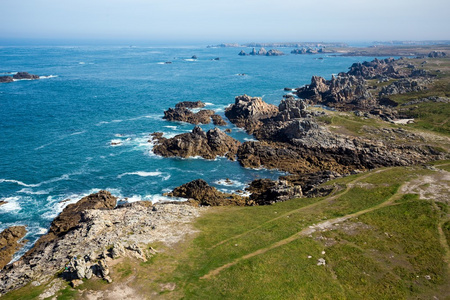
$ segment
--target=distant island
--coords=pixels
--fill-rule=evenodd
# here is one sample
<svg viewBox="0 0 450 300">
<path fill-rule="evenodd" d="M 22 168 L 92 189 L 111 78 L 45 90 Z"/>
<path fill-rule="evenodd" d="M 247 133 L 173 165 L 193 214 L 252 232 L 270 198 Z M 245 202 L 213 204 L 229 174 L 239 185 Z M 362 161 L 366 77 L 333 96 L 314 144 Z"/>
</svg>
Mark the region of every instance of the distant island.
<svg viewBox="0 0 450 300">
<path fill-rule="evenodd" d="M 242 44 L 236 43 L 224 43 L 216 45 L 210 45 L 206 48 L 226 48 L 235 47 L 233 48 L 240 47 L 267 47 L 284 48 L 293 47 L 295 48 L 312 47 L 320 48 L 325 47 L 349 47 L 349 45 L 345 43 L 335 43 L 313 42 L 296 42 L 274 43 L 260 43 L 253 42 L 249 43 Z"/>
</svg>

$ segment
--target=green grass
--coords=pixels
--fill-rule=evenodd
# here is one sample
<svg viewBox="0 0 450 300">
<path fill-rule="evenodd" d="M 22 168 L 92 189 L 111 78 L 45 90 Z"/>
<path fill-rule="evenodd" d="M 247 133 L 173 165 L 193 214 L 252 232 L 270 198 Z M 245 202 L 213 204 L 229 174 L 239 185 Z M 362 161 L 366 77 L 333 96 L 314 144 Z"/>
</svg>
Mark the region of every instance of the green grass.
<svg viewBox="0 0 450 300">
<path fill-rule="evenodd" d="M 437 227 L 441 225 L 448 242 L 450 238 L 450 221 L 444 222 L 448 212 L 447 205 L 419 199 L 416 194 L 399 194 L 399 188 L 404 182 L 415 179 L 419 176 L 432 174 L 437 171 L 418 167 L 399 167 L 382 169 L 337 179 L 326 184 L 339 185 L 345 187 L 332 197 L 297 199 L 268 206 L 244 207 L 212 207 L 196 221 L 195 225 L 199 231 L 196 237 L 170 247 L 161 244 L 151 245 L 159 252 L 146 262 L 124 258 L 111 268 L 111 275 L 115 284 L 125 283 L 143 295 L 157 295 L 164 299 L 409 299 L 430 299 L 434 296 L 444 299 L 447 294 L 445 288 L 450 279 L 448 267 L 444 260 L 446 253 Z M 82 290 L 104 290 L 114 287 L 99 280 L 89 280 L 76 289 L 66 288 L 58 295 L 59 299 L 80 299 Z M 358 215 L 322 230 L 300 235 L 306 229 L 315 224 L 354 213 Z M 28 287 L 5 299 L 23 299 L 19 296 L 30 293 L 27 299 L 34 299 L 45 287 Z M 201 277 L 228 263 L 232 265 L 206 278 Z M 174 292 L 161 287 L 169 283 L 176 287 Z M 327 265 L 317 266 L 318 258 L 324 258 Z M 442 160 L 441 165 L 449 162 Z"/>
<path fill-rule="evenodd" d="M 301 206 L 300 200 L 263 207 L 229 208 L 217 208 L 214 213 L 207 214 L 196 224 L 202 233 L 194 240 L 186 259 L 180 263 L 171 280 L 176 282 L 187 299 L 401 299 L 413 297 L 432 291 L 443 294 L 442 287 L 448 279 L 448 271 L 442 261 L 444 251 L 439 245 L 437 226 L 440 216 L 433 210 L 431 202 L 419 200 L 414 194 L 404 195 L 392 205 L 369 212 L 347 222 L 359 222 L 364 224 L 366 229 L 352 233 L 342 229 L 316 233 L 311 237 L 301 237 L 286 244 L 250 258 L 241 260 L 232 266 L 223 270 L 219 274 L 208 279 L 199 279 L 211 270 L 291 236 L 312 224 L 328 219 L 375 207 L 394 195 L 402 182 L 433 171 L 411 168 L 395 168 L 375 174 L 360 181 L 362 185 L 354 187 L 333 201 L 320 200 L 311 206 Z M 319 257 L 325 257 L 327 266 L 316 266 Z M 340 183 L 348 182 L 356 177 L 339 179 Z M 326 239 L 334 239 L 334 245 L 326 245 Z M 281 213 L 286 214 L 281 218 L 269 221 Z M 213 247 L 219 240 L 226 240 L 223 244 Z M 426 279 L 424 275 L 431 275 L 431 280 Z M 389 261 L 392 254 L 395 259 Z M 325 249 L 326 255 L 320 254 Z M 238 234 L 233 240 L 229 238 Z"/>
</svg>

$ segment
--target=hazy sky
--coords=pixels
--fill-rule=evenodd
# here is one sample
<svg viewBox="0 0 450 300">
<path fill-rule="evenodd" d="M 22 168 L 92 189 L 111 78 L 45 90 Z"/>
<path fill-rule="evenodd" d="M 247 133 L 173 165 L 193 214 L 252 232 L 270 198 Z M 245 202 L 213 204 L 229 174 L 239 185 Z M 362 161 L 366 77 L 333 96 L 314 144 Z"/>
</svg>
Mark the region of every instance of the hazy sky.
<svg viewBox="0 0 450 300">
<path fill-rule="evenodd" d="M 277 42 L 286 41 L 349 41 L 450 39 L 450 0 L 444 0 L 268 0 L 186 0 L 71 0 L 0 0 L 0 18 L 1 22 L 0 39 L 18 38 L 83 39 L 144 39 L 152 41 L 162 41 L 180 40 L 187 41 L 236 42 L 267 41 Z"/>
</svg>

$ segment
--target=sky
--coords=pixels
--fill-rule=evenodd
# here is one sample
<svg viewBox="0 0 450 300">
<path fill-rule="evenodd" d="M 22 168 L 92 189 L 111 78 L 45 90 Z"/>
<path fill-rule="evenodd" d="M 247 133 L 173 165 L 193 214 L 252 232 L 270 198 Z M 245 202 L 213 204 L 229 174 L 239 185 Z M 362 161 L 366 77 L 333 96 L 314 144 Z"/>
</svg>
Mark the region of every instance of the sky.
<svg viewBox="0 0 450 300">
<path fill-rule="evenodd" d="M 122 39 L 127 40 L 199 42 L 289 42 L 312 41 L 368 41 L 409 40 L 450 40 L 450 0 L 322 0 L 317 1 L 309 0 L 188 0 L 71 0 L 0 0 L 0 18 L 1 22 L 0 39 L 48 39 L 75 40 L 86 39 L 99 40 Z"/>
</svg>

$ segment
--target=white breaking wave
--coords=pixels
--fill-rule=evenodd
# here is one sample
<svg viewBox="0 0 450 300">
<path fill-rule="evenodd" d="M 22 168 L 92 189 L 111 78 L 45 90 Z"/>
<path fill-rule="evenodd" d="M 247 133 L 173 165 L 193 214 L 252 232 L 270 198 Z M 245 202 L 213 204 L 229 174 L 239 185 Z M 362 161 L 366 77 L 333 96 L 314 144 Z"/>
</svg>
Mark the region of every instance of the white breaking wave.
<svg viewBox="0 0 450 300">
<path fill-rule="evenodd" d="M 15 183 L 22 186 L 29 187 L 39 187 L 45 184 L 52 183 L 63 180 L 65 180 L 69 179 L 69 175 L 67 174 L 62 175 L 62 176 L 45 181 L 42 182 L 37 184 L 27 184 L 21 181 L 17 180 L 4 179 L 0 179 L 0 183 L 6 182 L 9 183 Z"/>
<path fill-rule="evenodd" d="M 52 190 L 53 189 L 45 190 L 33 191 L 32 189 L 28 188 L 24 188 L 20 190 L 19 189 L 18 193 L 21 193 L 33 195 L 44 195 L 49 194 Z"/>
<path fill-rule="evenodd" d="M 0 212 L 8 212 L 8 213 L 20 211 L 22 209 L 19 203 L 20 198 L 21 199 L 19 196 L 13 196 L 15 197 L 10 197 L 0 198 L 1 201 L 5 201 L 6 203 L 2 205 L 0 205 Z"/>
<path fill-rule="evenodd" d="M 49 75 L 47 76 L 41 76 L 38 78 L 43 79 L 47 79 L 59 77 L 58 75 Z"/>
<path fill-rule="evenodd" d="M 129 172 L 118 175 L 117 178 L 120 178 L 127 175 L 137 175 L 143 177 L 149 177 L 160 176 L 163 174 L 160 172 L 152 172 L 138 171 L 136 172 Z"/>
<path fill-rule="evenodd" d="M 175 130 L 177 129 L 177 126 L 165 126 L 163 127 L 169 128 Z"/>
<path fill-rule="evenodd" d="M 215 183 L 215 184 L 224 186 L 237 187 L 244 187 L 245 185 L 245 184 L 241 182 L 236 180 L 225 179 L 221 179 L 213 182 Z"/>
</svg>

